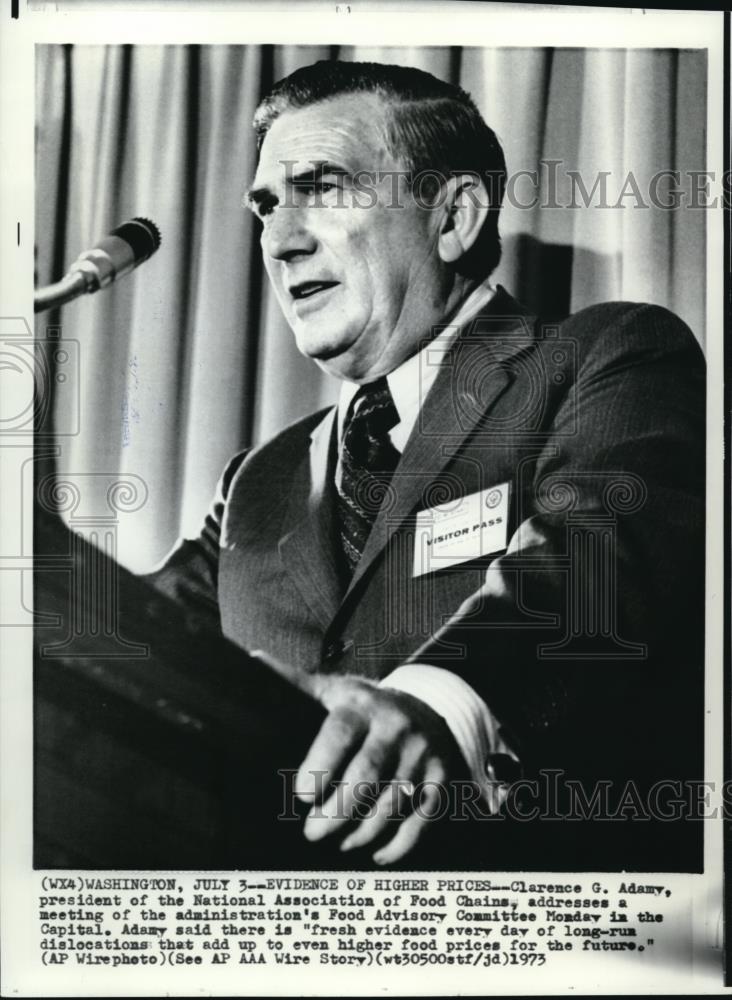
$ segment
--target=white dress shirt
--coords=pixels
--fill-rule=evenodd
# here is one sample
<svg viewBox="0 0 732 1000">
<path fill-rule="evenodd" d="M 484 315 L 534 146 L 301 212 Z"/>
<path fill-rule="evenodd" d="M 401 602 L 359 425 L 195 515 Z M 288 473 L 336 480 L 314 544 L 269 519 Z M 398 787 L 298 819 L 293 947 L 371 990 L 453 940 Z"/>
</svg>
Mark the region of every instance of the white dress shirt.
<svg viewBox="0 0 732 1000">
<path fill-rule="evenodd" d="M 381 681 L 381 686 L 399 690 L 419 698 L 445 719 L 470 769 L 472 777 L 479 785 L 490 808 L 497 809 L 502 798 L 489 765 L 491 753 L 503 753 L 517 759 L 500 735 L 499 724 L 485 703 L 469 684 L 451 671 L 429 665 L 409 664 L 397 668 Z M 386 376 L 393 401 L 400 419 L 390 432 L 391 443 L 401 454 L 415 425 L 421 406 L 439 371 L 442 358 L 451 346 L 460 328 L 480 312 L 495 294 L 495 289 L 487 282 L 477 288 L 466 300 L 445 329 L 427 345 Z M 338 406 L 338 438 L 340 446 L 343 429 L 350 405 L 359 388 L 355 383 L 343 381 Z M 340 461 L 335 475 L 340 480 Z"/>
</svg>

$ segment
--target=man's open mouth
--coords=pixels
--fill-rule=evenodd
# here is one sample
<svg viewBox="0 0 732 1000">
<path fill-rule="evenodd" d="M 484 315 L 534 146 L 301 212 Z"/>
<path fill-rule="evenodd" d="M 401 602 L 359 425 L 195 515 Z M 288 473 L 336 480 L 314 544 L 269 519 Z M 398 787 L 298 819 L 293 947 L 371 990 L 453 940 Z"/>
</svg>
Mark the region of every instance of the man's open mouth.
<svg viewBox="0 0 732 1000">
<path fill-rule="evenodd" d="M 336 286 L 339 282 L 331 281 L 308 281 L 290 287 L 289 292 L 295 300 L 300 300 L 309 298 L 321 292 Z"/>
</svg>

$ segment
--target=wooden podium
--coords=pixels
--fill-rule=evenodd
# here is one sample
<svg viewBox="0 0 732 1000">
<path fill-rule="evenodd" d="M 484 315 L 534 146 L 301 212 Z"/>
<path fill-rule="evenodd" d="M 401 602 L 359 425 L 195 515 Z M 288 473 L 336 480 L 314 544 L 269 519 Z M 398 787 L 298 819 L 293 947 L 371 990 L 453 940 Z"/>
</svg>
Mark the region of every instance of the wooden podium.
<svg viewBox="0 0 732 1000">
<path fill-rule="evenodd" d="M 34 774 L 34 865 L 38 868 L 153 869 L 314 868 L 334 862 L 303 840 L 301 819 L 277 817 L 294 813 L 286 775 L 298 768 L 323 718 L 323 708 L 243 650 L 202 626 L 201 622 L 66 527 L 59 518 L 38 508 L 35 515 Z"/>
<path fill-rule="evenodd" d="M 301 830 L 309 805 L 293 799 L 293 778 L 325 716 L 324 708 L 260 661 L 221 636 L 195 615 L 129 572 L 104 552 L 104 530 L 96 530 L 95 545 L 69 530 L 59 518 L 38 507 L 35 514 L 34 633 L 34 867 L 39 868 L 154 870 L 373 870 L 373 846 L 343 853 L 338 848 L 345 832 L 316 844 L 306 841 Z M 399 867 L 418 870 L 486 867 L 483 845 L 473 852 L 458 847 L 472 824 L 441 821 Z"/>
</svg>

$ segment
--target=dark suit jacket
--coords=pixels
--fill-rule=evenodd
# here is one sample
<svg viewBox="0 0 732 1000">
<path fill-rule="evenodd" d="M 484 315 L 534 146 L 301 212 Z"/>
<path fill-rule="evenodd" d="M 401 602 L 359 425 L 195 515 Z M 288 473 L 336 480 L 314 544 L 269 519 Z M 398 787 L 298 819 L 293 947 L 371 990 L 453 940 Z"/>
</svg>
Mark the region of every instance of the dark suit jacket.
<svg viewBox="0 0 732 1000">
<path fill-rule="evenodd" d="M 319 412 L 289 427 L 271 441 L 232 460 L 199 538 L 181 542 L 154 580 L 166 590 L 205 609 L 224 633 L 244 646 L 262 648 L 306 671 L 352 672 L 379 679 L 405 661 L 433 664 L 458 673 L 478 691 L 502 725 L 529 778 L 547 769 L 561 770 L 591 797 L 597 781 L 612 781 L 610 801 L 620 807 L 629 780 L 643 793 L 657 781 L 702 778 L 705 431 L 705 374 L 702 353 L 687 326 L 663 308 L 640 304 L 610 303 L 586 309 L 559 324 L 539 322 L 501 289 L 481 315 L 461 331 L 423 405 L 394 477 L 391 505 L 380 512 L 359 565 L 344 594 L 339 583 L 333 480 L 336 455 L 335 409 Z M 511 483 L 508 551 L 412 578 L 415 512 L 505 482 Z M 620 820 L 591 826 L 606 846 L 623 843 Z M 695 867 L 698 859 L 675 864 L 675 854 L 659 867 Z M 573 842 L 592 841 L 587 823 Z M 574 791 L 559 798 L 572 809 Z M 637 868 L 650 860 L 640 850 Z"/>
</svg>

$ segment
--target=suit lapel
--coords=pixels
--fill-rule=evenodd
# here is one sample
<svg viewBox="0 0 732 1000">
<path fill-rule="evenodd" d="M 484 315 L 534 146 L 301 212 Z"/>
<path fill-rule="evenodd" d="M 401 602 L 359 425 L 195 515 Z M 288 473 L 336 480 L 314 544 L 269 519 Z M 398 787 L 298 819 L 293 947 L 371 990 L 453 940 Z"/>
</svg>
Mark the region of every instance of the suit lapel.
<svg viewBox="0 0 732 1000">
<path fill-rule="evenodd" d="M 317 620 L 325 630 L 330 624 L 339 606 L 341 595 L 339 565 L 334 544 L 336 517 L 334 490 L 330 488 L 334 478 L 335 458 L 334 441 L 336 408 L 332 408 L 312 433 L 310 447 L 296 474 L 287 506 L 285 525 L 286 533 L 280 538 L 279 549 L 282 563 Z"/>
<path fill-rule="evenodd" d="M 421 409 L 392 480 L 392 502 L 380 510 L 345 596 L 340 586 L 340 553 L 337 547 L 337 508 L 333 484 L 337 457 L 336 434 L 336 408 L 331 409 L 311 434 L 309 453 L 303 459 L 293 480 L 279 549 L 282 563 L 324 632 L 328 629 L 376 558 L 413 510 L 425 507 L 425 490 L 441 475 L 513 380 L 506 362 L 532 344 L 534 336 L 534 318 L 499 286 L 496 296 L 476 319 L 463 328 L 445 359 Z"/>
<path fill-rule="evenodd" d="M 346 595 L 346 599 L 404 521 L 415 508 L 420 509 L 430 505 L 423 500 L 425 491 L 449 464 L 513 380 L 506 363 L 510 358 L 529 347 L 534 338 L 534 318 L 499 285 L 497 293 L 482 313 L 461 330 L 451 350 L 446 354 L 439 372 L 425 400 L 392 480 L 392 502 L 379 512 Z"/>
</svg>

